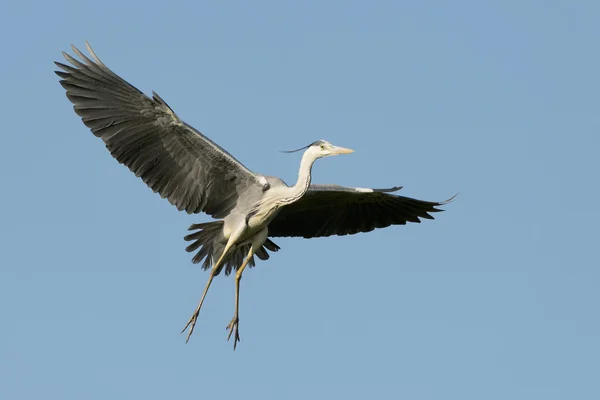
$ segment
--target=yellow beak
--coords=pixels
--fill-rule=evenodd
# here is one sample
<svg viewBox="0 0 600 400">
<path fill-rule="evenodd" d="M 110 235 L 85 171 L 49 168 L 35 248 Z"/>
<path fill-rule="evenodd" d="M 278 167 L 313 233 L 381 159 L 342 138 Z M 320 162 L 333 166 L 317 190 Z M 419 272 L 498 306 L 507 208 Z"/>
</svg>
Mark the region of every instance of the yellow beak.
<svg viewBox="0 0 600 400">
<path fill-rule="evenodd" d="M 354 152 L 354 150 L 346 148 L 336 146 L 334 150 L 333 151 L 334 154 L 349 154 Z"/>
</svg>

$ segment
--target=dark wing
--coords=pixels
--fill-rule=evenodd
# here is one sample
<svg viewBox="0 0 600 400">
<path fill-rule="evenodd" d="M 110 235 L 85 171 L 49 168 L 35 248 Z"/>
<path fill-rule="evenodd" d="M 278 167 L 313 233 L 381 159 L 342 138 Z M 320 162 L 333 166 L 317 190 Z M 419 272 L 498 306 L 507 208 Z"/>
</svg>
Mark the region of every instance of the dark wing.
<svg viewBox="0 0 600 400">
<path fill-rule="evenodd" d="M 74 105 L 74 110 L 97 137 L 101 138 L 112 155 L 144 181 L 152 190 L 168 200 L 179 209 L 192 213 L 204 212 L 217 218 L 223 217 L 236 205 L 238 197 L 250 187 L 260 184 L 256 176 L 226 151 L 180 119 L 173 111 L 155 92 L 151 99 L 103 65 L 86 41 L 86 46 L 94 61 L 90 60 L 76 48 L 71 46 L 80 61 L 63 52 L 64 56 L 73 66 L 55 62 L 64 71 L 56 71 L 69 99 Z"/>
<path fill-rule="evenodd" d="M 270 237 L 302 237 L 307 238 L 322 237 L 334 235 L 345 235 L 371 231 L 377 228 L 383 228 L 392 225 L 403 225 L 409 222 L 421 223 L 419 218 L 434 219 L 429 213 L 443 211 L 436 208 L 449 202 L 452 198 L 444 202 L 427 202 L 406 197 L 389 194 L 402 188 L 396 187 L 388 189 L 371 189 L 351 188 L 334 185 L 311 185 L 305 195 L 298 201 L 292 204 L 284 206 L 270 224 L 268 228 Z"/>
</svg>

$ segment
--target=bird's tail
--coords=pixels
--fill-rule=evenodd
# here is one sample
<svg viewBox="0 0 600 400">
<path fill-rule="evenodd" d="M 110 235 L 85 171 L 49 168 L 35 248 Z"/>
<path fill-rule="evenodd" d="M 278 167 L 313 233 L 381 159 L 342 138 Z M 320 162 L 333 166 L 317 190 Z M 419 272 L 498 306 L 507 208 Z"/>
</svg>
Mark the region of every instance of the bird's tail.
<svg viewBox="0 0 600 400">
<path fill-rule="evenodd" d="M 213 221 L 213 222 L 194 224 L 190 226 L 189 230 L 194 232 L 185 236 L 183 240 L 193 242 L 185 248 L 187 252 L 193 252 L 198 250 L 192 260 L 193 263 L 199 263 L 204 260 L 202 268 L 207 270 L 221 255 L 225 246 L 226 240 L 222 233 L 223 227 L 223 221 Z M 217 271 L 217 275 L 225 266 L 225 274 L 230 275 L 231 271 L 240 267 L 244 259 L 250 250 L 250 243 L 246 245 L 236 248 L 225 261 L 223 266 Z M 260 260 L 266 260 L 270 257 L 268 251 L 275 252 L 281 248 L 267 238 L 264 244 L 255 254 Z M 249 263 L 250 268 L 255 265 L 254 256 Z"/>
</svg>

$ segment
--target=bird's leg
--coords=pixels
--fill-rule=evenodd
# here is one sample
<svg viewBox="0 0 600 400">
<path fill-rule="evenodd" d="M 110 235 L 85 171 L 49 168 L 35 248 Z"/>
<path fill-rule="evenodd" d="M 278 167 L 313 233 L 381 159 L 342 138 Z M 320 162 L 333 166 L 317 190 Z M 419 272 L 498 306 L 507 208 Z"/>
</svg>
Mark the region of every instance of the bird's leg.
<svg viewBox="0 0 600 400">
<path fill-rule="evenodd" d="M 207 282 L 201 299 L 194 312 L 182 330 L 181 333 L 185 332 L 190 326 L 190 329 L 186 338 L 186 343 L 188 342 L 194 330 L 195 325 L 197 321 L 200 311 L 209 288 L 216 273 L 217 267 L 216 263 L 211 270 L 210 275 Z"/>
<path fill-rule="evenodd" d="M 251 259 L 253 255 L 253 251 L 251 249 L 242 264 L 238 269 L 236 273 L 235 280 L 235 288 L 236 292 L 235 297 L 235 310 L 234 315 L 231 321 L 227 327 L 225 328 L 229 330 L 228 339 L 229 342 L 233 332 L 235 331 L 234 340 L 234 351 L 238 341 L 240 341 L 238 325 L 239 325 L 239 318 L 238 314 L 239 308 L 239 299 L 240 283 L 242 276 L 243 271 Z"/>
<path fill-rule="evenodd" d="M 244 270 L 256 251 L 260 248 L 266 239 L 268 232 L 266 228 L 253 237 L 251 248 L 243 262 L 236 272 L 235 283 L 235 307 L 234 316 L 226 328 L 229 332 L 227 341 L 229 341 L 233 333 L 235 332 L 233 345 L 235 351 L 237 343 L 240 341 L 239 330 L 239 305 L 240 283 L 242 276 Z"/>
<path fill-rule="evenodd" d="M 188 334 L 186 338 L 186 343 L 188 342 L 192 334 L 205 298 L 213 279 L 226 257 L 233 244 L 233 240 L 229 240 L 222 254 L 218 260 L 213 266 L 202 296 L 200 301 L 194 312 L 186 324 L 181 333 L 185 332 L 190 327 Z"/>
</svg>

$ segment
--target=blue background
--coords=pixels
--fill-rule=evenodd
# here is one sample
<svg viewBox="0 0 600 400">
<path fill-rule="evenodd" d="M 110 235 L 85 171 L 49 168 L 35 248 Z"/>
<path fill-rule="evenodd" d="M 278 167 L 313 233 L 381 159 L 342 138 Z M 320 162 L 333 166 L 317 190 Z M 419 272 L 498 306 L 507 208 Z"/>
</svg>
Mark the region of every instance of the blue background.
<svg viewBox="0 0 600 400">
<path fill-rule="evenodd" d="M 0 15 L 2 109 L 0 243 L 0 398 L 9 399 L 209 398 L 214 399 L 406 398 L 411 399 L 600 399 L 599 247 L 599 72 L 600 3 L 592 1 L 335 1 L 173 2 L 108 0 L 100 2 L 12 2 Z M 179 333 L 197 303 L 208 275 L 191 263 L 182 238 L 190 224 L 208 219 L 179 212 L 114 160 L 76 116 L 52 70 L 71 42 L 83 49 L 86 38 L 108 66 L 147 94 L 155 89 L 183 119 L 211 137 L 254 171 L 295 181 L 300 156 L 278 153 L 322 138 L 357 151 L 352 155 L 319 160 L 313 169 L 315 182 L 368 187 L 404 186 L 403 194 L 427 200 L 443 200 L 460 191 L 459 197 L 436 220 L 359 235 L 315 240 L 278 239 L 281 251 L 245 274 L 241 294 L 241 343 L 234 353 L 224 330 L 233 313 L 234 285 L 232 277 L 215 279 L 190 344 Z"/>
</svg>

